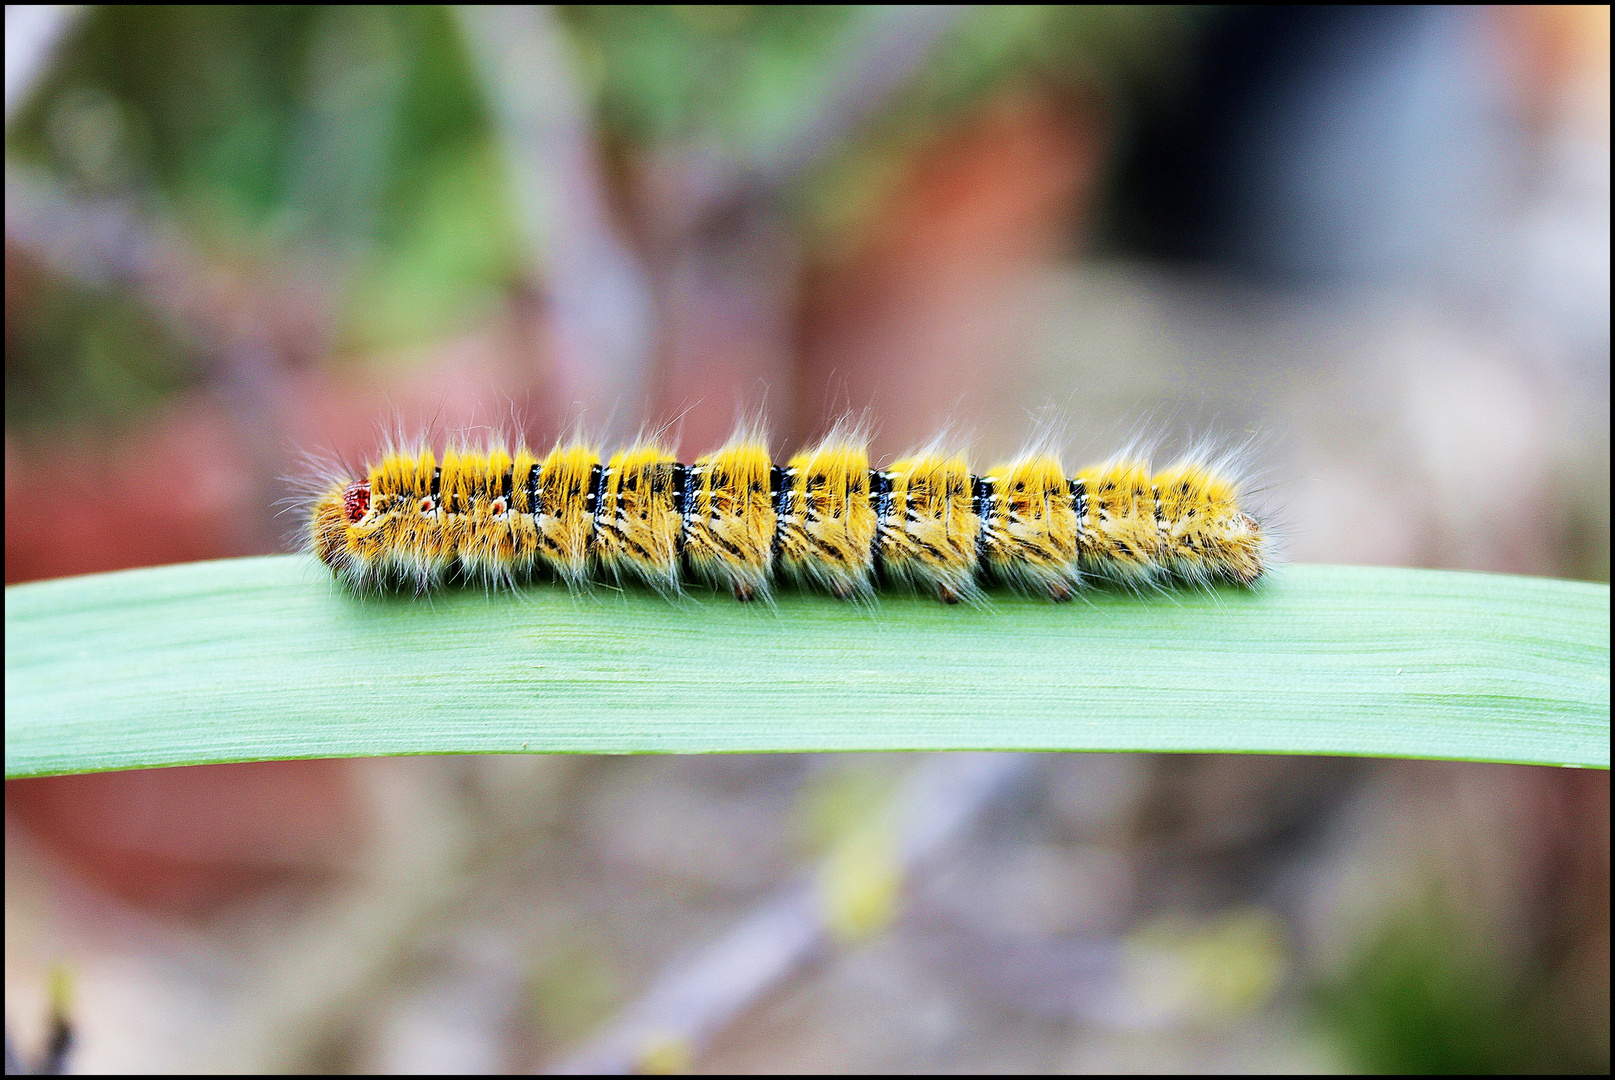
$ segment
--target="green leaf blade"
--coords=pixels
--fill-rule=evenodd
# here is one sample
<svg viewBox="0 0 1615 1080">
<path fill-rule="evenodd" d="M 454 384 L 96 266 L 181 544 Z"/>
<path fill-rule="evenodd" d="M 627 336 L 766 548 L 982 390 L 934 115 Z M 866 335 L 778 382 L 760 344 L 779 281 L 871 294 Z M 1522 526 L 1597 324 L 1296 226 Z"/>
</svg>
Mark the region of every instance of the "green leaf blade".
<svg viewBox="0 0 1615 1080">
<path fill-rule="evenodd" d="M 494 752 L 660 753 L 953 749 L 1260 752 L 1443 758 L 1609 767 L 1609 587 L 1509 576 L 1352 567 L 1288 566 L 1260 591 L 1184 592 L 1138 597 L 1100 590 L 1064 606 L 998 594 L 984 611 L 889 595 L 872 610 L 790 593 L 773 608 L 707 596 L 676 603 L 603 589 L 583 598 L 546 584 L 493 597 L 476 590 L 363 602 L 346 596 L 311 559 L 288 556 L 156 568 L 17 586 L 6 589 L 6 776 L 228 761 L 397 754 Z"/>
</svg>

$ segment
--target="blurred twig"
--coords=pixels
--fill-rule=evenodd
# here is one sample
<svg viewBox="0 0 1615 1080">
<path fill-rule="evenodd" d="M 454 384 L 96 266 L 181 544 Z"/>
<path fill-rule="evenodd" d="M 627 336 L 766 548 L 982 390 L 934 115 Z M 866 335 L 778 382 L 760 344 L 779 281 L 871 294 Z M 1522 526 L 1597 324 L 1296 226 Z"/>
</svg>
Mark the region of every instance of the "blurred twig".
<svg viewBox="0 0 1615 1080">
<path fill-rule="evenodd" d="M 631 431 L 643 404 L 633 396 L 648 382 L 653 335 L 653 311 L 645 271 L 611 219 L 609 194 L 595 140 L 595 126 L 577 82 L 564 32 L 550 7 L 469 7 L 457 8 L 466 40 L 510 157 L 517 203 L 544 271 L 565 399 L 602 420 L 611 412 L 609 436 Z"/>
<path fill-rule="evenodd" d="M 820 100 L 803 110 L 801 124 L 772 148 L 731 176 L 729 189 L 709 192 L 704 200 L 711 211 L 746 197 L 774 197 L 840 148 L 909 85 L 939 42 L 972 8 L 966 5 L 905 5 L 853 19 L 840 43 L 830 50 L 832 68 Z"/>
<path fill-rule="evenodd" d="M 207 1037 L 188 1047 L 178 1071 L 293 1071 L 307 1067 L 322 1042 L 371 1004 L 393 975 L 409 944 L 444 911 L 452 910 L 474 878 L 465 871 L 478 849 L 449 778 L 427 761 L 374 761 L 355 773 L 375 835 L 366 857 L 355 861 L 350 882 L 313 907 L 287 932 L 249 941 L 251 981 L 238 990 L 240 996 Z"/>
<path fill-rule="evenodd" d="M 834 900 L 825 893 L 833 872 L 834 854 L 819 873 L 785 887 L 710 946 L 667 967 L 644 995 L 586 1045 L 557 1064 L 553 1071 L 561 1073 L 621 1073 L 692 1060 L 725 1025 L 829 943 L 835 919 Z M 889 805 L 892 870 L 900 882 L 957 836 L 1029 767 L 1027 754 L 961 753 L 928 756 L 909 774 Z"/>
<path fill-rule="evenodd" d="M 59 966 L 51 973 L 45 1044 L 34 1061 L 24 1061 L 15 1049 L 8 1020 L 4 1035 L 4 1068 L 6 1075 L 61 1075 L 68 1072 L 68 1057 L 75 1044 L 74 1026 L 71 1017 L 71 979 L 66 968 Z"/>
<path fill-rule="evenodd" d="M 330 298 L 300 279 L 295 289 L 296 302 L 280 303 L 275 285 L 214 264 L 173 231 L 147 222 L 128 200 L 85 199 L 68 191 L 39 170 L 11 161 L 6 168 L 5 240 L 59 275 L 89 287 L 126 287 L 183 335 L 199 339 L 211 357 L 224 358 L 246 338 L 265 337 L 262 347 L 284 361 L 303 361 L 321 352 L 331 309 Z"/>
<path fill-rule="evenodd" d="M 796 127 L 753 157 L 714 158 L 682 163 L 672 187 L 654 193 L 658 200 L 652 209 L 665 219 L 652 224 L 687 243 L 704 232 L 723 229 L 755 207 L 774 204 L 806 174 L 859 134 L 863 127 L 909 85 L 938 42 L 972 8 L 960 5 L 911 5 L 854 16 L 837 44 L 826 51 L 829 69 L 817 100 L 805 101 Z"/>
</svg>

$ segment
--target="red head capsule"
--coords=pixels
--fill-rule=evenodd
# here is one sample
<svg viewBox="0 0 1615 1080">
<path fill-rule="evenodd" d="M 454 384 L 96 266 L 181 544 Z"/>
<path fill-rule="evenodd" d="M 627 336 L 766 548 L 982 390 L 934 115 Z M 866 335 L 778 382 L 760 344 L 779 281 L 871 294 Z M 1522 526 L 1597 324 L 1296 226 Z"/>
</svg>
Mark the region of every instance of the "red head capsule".
<svg viewBox="0 0 1615 1080">
<path fill-rule="evenodd" d="M 370 486 L 368 482 L 359 481 L 351 484 L 345 489 L 343 496 L 344 515 L 350 523 L 355 523 L 362 519 L 370 508 Z"/>
</svg>

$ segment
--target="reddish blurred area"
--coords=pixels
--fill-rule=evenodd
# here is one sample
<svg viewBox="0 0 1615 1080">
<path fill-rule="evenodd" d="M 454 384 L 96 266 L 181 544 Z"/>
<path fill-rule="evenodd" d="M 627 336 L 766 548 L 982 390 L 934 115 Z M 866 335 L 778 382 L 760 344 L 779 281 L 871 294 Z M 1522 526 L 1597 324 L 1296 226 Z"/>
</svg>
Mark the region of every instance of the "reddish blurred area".
<svg viewBox="0 0 1615 1080">
<path fill-rule="evenodd" d="M 351 786 L 349 761 L 272 762 L 127 771 L 8 781 L 5 794 L 8 819 L 13 815 L 74 870 L 134 907 L 182 916 L 202 916 L 261 892 L 327 885 L 356 854 L 365 832 L 364 814 Z"/>
<path fill-rule="evenodd" d="M 84 439 L 55 446 L 23 449 L 8 440 L 6 451 L 6 583 L 258 553 L 241 524 L 257 520 L 259 510 L 246 502 L 257 485 L 241 457 L 230 420 L 222 409 L 191 405 L 109 446 Z"/>
<path fill-rule="evenodd" d="M 886 196 L 855 232 L 855 245 L 826 257 L 809 270 L 803 291 L 804 329 L 795 400 L 795 446 L 820 433 L 839 407 L 870 412 L 877 421 L 875 453 L 896 454 L 926 442 L 950 420 L 969 422 L 1009 409 L 995 380 L 1003 341 L 1013 339 L 1016 319 L 1024 318 L 1027 279 L 1077 253 L 1093 223 L 1107 147 L 1107 119 L 1098 103 L 1022 87 L 999 94 L 919 150 Z M 900 403 L 902 408 L 875 408 L 876 403 Z"/>
</svg>

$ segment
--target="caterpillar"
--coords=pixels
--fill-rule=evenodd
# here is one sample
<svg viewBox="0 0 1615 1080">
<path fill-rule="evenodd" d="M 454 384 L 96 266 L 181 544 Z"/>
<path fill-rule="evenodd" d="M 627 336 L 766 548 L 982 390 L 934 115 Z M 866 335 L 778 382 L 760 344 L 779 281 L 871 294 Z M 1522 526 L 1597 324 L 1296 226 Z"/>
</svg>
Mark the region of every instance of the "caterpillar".
<svg viewBox="0 0 1615 1080">
<path fill-rule="evenodd" d="M 880 583 L 930 594 L 947 603 L 980 602 L 990 582 L 1064 601 L 1095 579 L 1141 588 L 1170 583 L 1255 585 L 1269 566 L 1271 541 L 1256 517 L 1241 507 L 1239 482 L 1227 467 L 1190 455 L 1153 474 L 1141 455 L 1127 454 L 1068 475 L 1054 454 L 1033 450 L 977 476 L 961 454 L 934 446 L 874 469 L 864 440 L 841 430 L 779 467 L 759 436 L 743 433 L 686 466 L 658 439 L 644 440 L 605 459 L 588 443 L 558 444 L 542 457 L 523 446 L 448 447 L 439 458 L 427 445 L 388 449 L 360 477 L 335 476 L 313 497 L 305 539 L 312 552 L 355 593 L 413 587 L 418 593 L 455 579 L 512 587 L 544 568 L 575 589 L 599 576 L 677 596 L 688 581 L 709 584 L 741 600 L 768 599 L 776 579 L 850 600 L 871 599 Z"/>
</svg>

